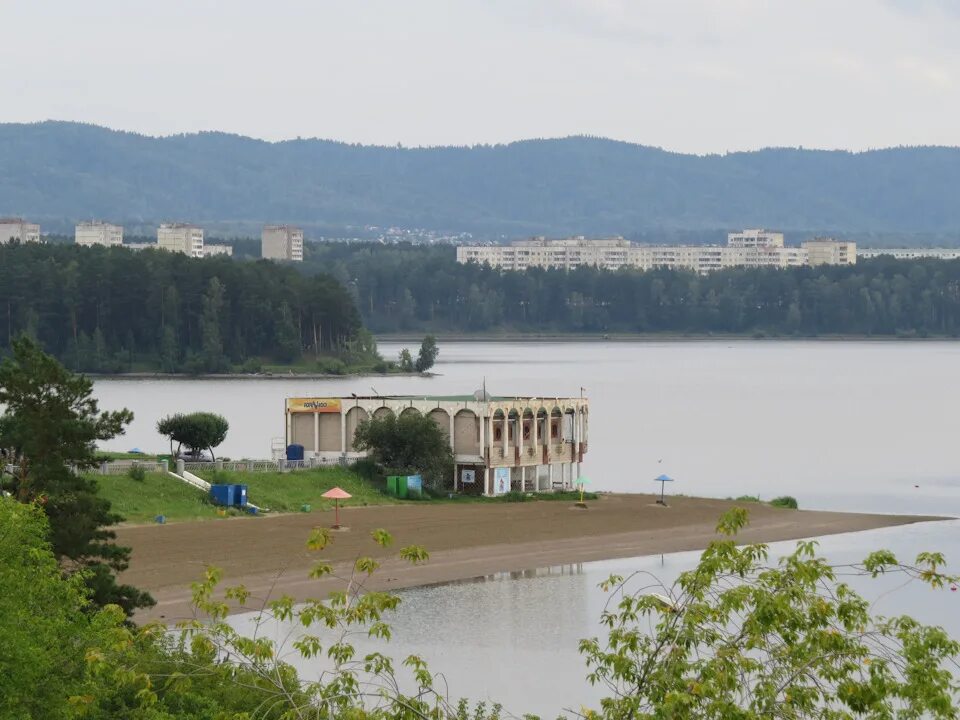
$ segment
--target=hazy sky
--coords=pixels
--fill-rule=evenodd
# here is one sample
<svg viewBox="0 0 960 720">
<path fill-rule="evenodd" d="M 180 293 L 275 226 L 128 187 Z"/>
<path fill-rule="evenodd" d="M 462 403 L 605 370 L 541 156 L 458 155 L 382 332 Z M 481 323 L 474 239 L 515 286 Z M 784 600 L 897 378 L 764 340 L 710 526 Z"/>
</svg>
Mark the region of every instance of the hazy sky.
<svg viewBox="0 0 960 720">
<path fill-rule="evenodd" d="M 687 152 L 718 152 L 774 145 L 856 149 L 905 144 L 960 144 L 960 0 L 343 0 L 337 3 L 320 0 L 0 0 L 0 121 L 80 120 L 154 135 L 213 129 L 272 139 L 313 136 L 367 143 L 418 145 L 492 143 L 525 138 L 583 134 L 600 135 Z"/>
</svg>

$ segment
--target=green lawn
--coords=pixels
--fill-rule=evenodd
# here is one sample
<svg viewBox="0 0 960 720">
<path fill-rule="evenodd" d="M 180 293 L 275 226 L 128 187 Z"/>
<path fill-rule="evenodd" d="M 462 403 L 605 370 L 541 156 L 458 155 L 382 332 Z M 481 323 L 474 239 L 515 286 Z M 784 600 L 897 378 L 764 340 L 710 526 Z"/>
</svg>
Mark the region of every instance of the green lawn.
<svg viewBox="0 0 960 720">
<path fill-rule="evenodd" d="M 351 499 L 341 502 L 341 506 L 385 504 L 402 502 L 383 493 L 348 469 L 338 467 L 297 471 L 288 473 L 202 472 L 196 474 L 211 483 L 232 483 L 248 485 L 248 502 L 273 512 L 297 512 L 306 503 L 315 511 L 333 508 L 333 502 L 321 498 L 322 493 L 337 485 L 352 495 Z M 157 473 L 147 473 L 143 482 L 135 481 L 126 475 L 96 476 L 100 495 L 111 501 L 112 509 L 131 523 L 153 522 L 157 515 L 165 515 L 168 522 L 178 521 L 215 519 L 224 517 L 210 501 L 205 493 L 168 475 Z M 236 515 L 240 512 L 231 508 L 225 515 Z"/>
<path fill-rule="evenodd" d="M 100 494 L 111 502 L 112 510 L 124 517 L 127 522 L 136 523 L 153 522 L 156 515 L 165 515 L 169 521 L 212 519 L 217 518 L 216 508 L 208 501 L 206 494 L 172 477 L 159 473 L 147 473 L 142 483 L 124 475 L 96 476 Z"/>
<path fill-rule="evenodd" d="M 212 483 L 229 483 L 244 484 L 248 486 L 248 502 L 275 512 L 286 512 L 299 511 L 302 505 L 309 504 L 314 510 L 332 508 L 334 503 L 320 496 L 337 485 L 353 496 L 349 500 L 341 501 L 341 506 L 360 506 L 396 503 L 400 501 L 386 494 L 348 468 L 333 467 L 327 468 L 307 469 L 284 473 L 276 472 L 253 473 L 245 472 L 200 472 L 195 474 Z"/>
</svg>

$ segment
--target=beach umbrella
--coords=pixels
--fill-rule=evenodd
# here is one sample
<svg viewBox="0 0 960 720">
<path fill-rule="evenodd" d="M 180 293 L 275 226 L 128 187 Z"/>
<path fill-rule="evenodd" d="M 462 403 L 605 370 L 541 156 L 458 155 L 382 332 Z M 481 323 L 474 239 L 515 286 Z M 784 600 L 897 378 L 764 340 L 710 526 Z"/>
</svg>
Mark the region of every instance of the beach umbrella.
<svg viewBox="0 0 960 720">
<path fill-rule="evenodd" d="M 665 487 L 666 482 L 673 482 L 674 479 L 665 474 L 662 474 L 653 480 L 661 483 L 661 499 L 658 501 L 660 505 L 665 505 L 664 497 Z"/>
<path fill-rule="evenodd" d="M 135 447 L 135 448 L 129 450 L 127 454 L 144 454 L 144 452 L 140 449 Z"/>
<path fill-rule="evenodd" d="M 590 482 L 586 476 L 581 476 L 576 479 L 575 484 L 579 486 L 580 492 L 580 503 L 583 504 L 584 486 Z"/>
<path fill-rule="evenodd" d="M 351 495 L 339 487 L 335 487 L 330 490 L 322 494 L 322 498 L 335 499 L 335 523 L 333 527 L 335 529 L 340 529 L 339 516 L 339 499 L 350 499 Z"/>
</svg>

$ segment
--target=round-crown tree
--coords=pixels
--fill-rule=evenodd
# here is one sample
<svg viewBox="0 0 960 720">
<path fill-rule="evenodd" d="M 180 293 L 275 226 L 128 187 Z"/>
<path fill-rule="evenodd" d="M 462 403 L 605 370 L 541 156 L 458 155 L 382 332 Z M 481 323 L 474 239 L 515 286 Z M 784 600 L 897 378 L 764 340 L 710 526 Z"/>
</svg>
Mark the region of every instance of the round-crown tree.
<svg viewBox="0 0 960 720">
<path fill-rule="evenodd" d="M 214 448 L 220 445 L 225 439 L 229 429 L 229 423 L 222 415 L 206 412 L 197 412 L 188 414 L 177 414 L 165 417 L 158 421 L 157 430 L 160 434 L 168 437 L 170 441 L 171 454 L 179 455 L 182 446 L 186 446 L 194 455 L 204 449 L 209 450 L 215 460 Z M 177 450 L 174 454 L 173 446 L 174 442 L 178 443 Z"/>
</svg>

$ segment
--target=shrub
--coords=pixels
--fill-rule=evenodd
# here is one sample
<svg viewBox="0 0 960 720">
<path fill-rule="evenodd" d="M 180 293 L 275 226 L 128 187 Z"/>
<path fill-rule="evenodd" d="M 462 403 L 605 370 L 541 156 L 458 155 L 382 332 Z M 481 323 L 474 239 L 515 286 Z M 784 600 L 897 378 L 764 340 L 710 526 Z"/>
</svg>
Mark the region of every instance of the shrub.
<svg viewBox="0 0 960 720">
<path fill-rule="evenodd" d="M 781 496 L 770 501 L 770 506 L 792 509 L 798 509 L 798 504 L 796 499 L 791 496 Z"/>
<path fill-rule="evenodd" d="M 127 476 L 132 480 L 139 482 L 144 482 L 146 475 L 146 473 L 143 467 L 139 465 L 133 465 L 127 472 Z"/>
<path fill-rule="evenodd" d="M 505 502 L 526 502 L 533 499 L 525 493 L 517 491 L 511 491 L 506 493 L 502 496 Z"/>
<path fill-rule="evenodd" d="M 760 498 L 756 495 L 742 495 L 735 498 L 736 502 L 747 502 L 760 503 Z"/>
<path fill-rule="evenodd" d="M 316 363 L 318 372 L 326 374 L 337 375 L 342 375 L 346 373 L 347 369 L 346 363 L 341 359 L 333 357 L 322 357 Z"/>
</svg>

